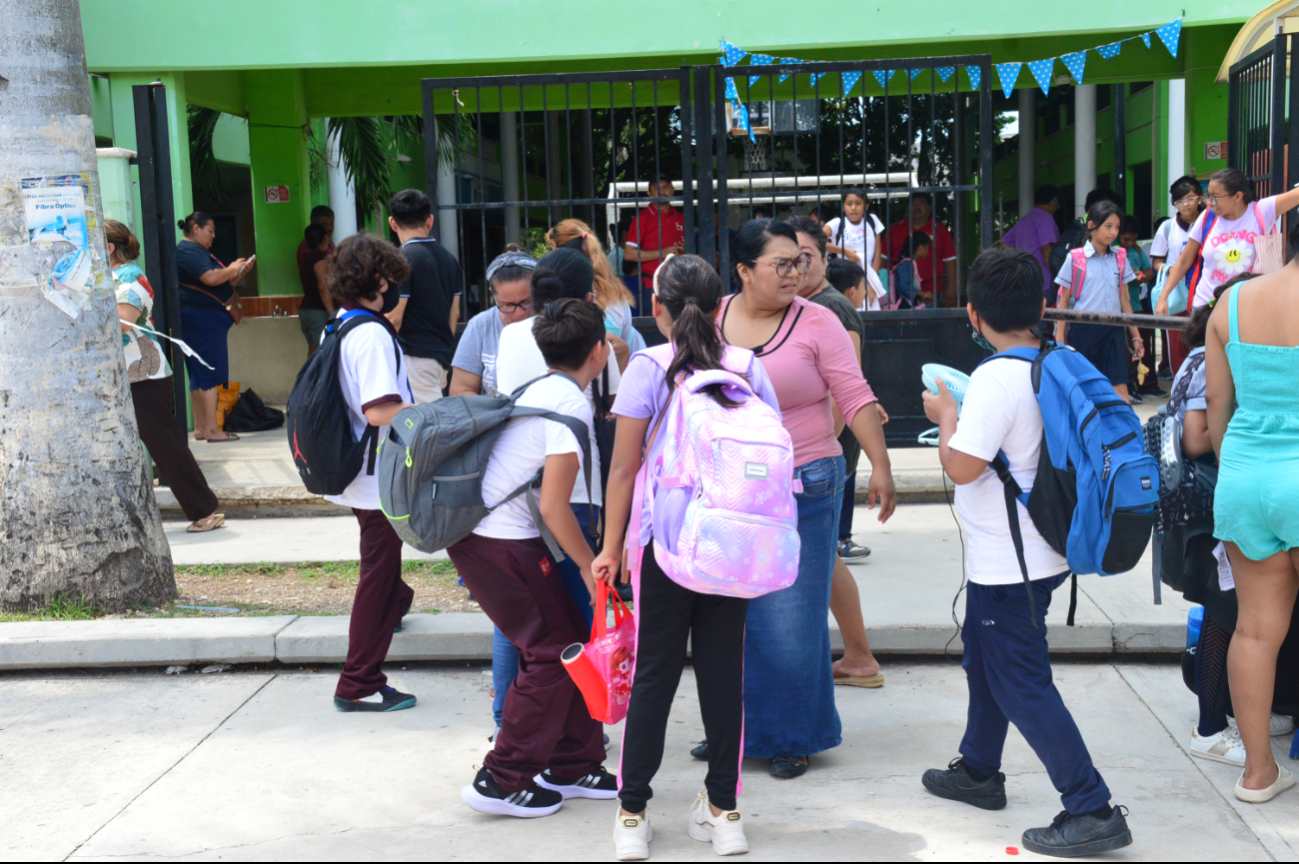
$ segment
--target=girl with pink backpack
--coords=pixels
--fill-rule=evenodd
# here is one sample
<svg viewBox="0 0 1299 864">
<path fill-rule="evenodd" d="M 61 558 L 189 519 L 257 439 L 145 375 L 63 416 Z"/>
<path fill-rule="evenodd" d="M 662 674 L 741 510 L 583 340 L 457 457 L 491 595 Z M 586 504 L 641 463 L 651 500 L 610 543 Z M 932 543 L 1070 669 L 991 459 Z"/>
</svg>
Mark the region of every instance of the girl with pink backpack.
<svg viewBox="0 0 1299 864">
<path fill-rule="evenodd" d="M 687 829 L 691 838 L 711 843 L 718 854 L 731 855 L 749 851 L 738 803 L 743 742 L 743 677 L 745 624 L 749 598 L 788 586 L 798 574 L 799 551 L 792 440 L 782 426 L 778 402 L 766 372 L 751 351 L 722 345 L 715 319 L 721 309 L 722 285 L 717 272 L 701 257 L 671 255 L 654 274 L 652 312 L 668 343 L 635 353 L 624 372 L 615 408 L 617 433 L 607 490 L 604 546 L 593 565 L 594 576 L 613 585 L 624 568 L 633 582 L 637 638 L 619 774 L 621 799 L 613 833 L 618 861 L 648 859 L 650 784 L 661 762 L 668 719 L 690 644 L 704 723 L 711 746 L 706 783 L 689 814 Z"/>
</svg>

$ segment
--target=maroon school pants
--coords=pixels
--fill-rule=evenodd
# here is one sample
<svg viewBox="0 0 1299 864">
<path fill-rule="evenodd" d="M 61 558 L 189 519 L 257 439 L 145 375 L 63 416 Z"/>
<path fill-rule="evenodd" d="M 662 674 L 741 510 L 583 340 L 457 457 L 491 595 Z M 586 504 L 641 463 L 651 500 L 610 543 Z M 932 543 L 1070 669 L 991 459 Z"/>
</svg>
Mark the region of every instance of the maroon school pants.
<svg viewBox="0 0 1299 864">
<path fill-rule="evenodd" d="M 505 699 L 501 730 L 492 749 L 483 763 L 507 794 L 532 787 L 534 776 L 547 768 L 558 781 L 574 781 L 598 769 L 605 759 L 601 725 L 592 718 L 578 689 L 563 667 L 559 656 L 568 645 L 586 641 L 589 631 L 542 539 L 514 540 L 492 539 L 473 534 L 447 549 L 453 563 L 482 610 L 520 652 L 519 672 Z"/>
<path fill-rule="evenodd" d="M 393 637 L 394 629 L 413 602 L 414 592 L 401 578 L 401 558 L 402 542 L 380 510 L 352 509 L 361 527 L 360 546 L 360 575 L 350 619 L 347 659 L 336 690 L 338 698 L 353 700 L 375 694 L 388 681 L 381 668 Z"/>
</svg>

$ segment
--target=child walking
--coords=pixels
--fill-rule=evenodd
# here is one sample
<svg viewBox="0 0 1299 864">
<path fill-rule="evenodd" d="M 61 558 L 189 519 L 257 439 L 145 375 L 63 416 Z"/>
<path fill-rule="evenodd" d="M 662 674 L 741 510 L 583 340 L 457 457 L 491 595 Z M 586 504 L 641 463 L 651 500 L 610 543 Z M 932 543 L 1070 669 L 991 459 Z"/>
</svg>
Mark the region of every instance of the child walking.
<svg viewBox="0 0 1299 864">
<path fill-rule="evenodd" d="M 559 660 L 564 649 L 589 637 L 589 623 L 567 589 L 523 495 L 505 501 L 508 494 L 541 472 L 539 514 L 567 557 L 576 563 L 590 596 L 595 594 L 591 568 L 594 554 L 569 503 L 576 482 L 584 483 L 582 443 L 567 426 L 548 418 L 532 416 L 510 420 L 498 438 L 483 474 L 483 501 L 499 502 L 466 539 L 448 547 L 448 554 L 483 611 L 520 652 L 519 672 L 505 699 L 500 731 L 473 782 L 461 790 L 462 801 L 479 812 L 528 818 L 551 815 L 570 797 L 611 799 L 617 795 L 616 779 L 602 767 L 605 755 L 600 724 L 591 717 L 582 696 Z M 594 303 L 568 298 L 549 301 L 534 320 L 532 334 L 550 372 L 526 387 L 515 405 L 575 417 L 590 427 L 594 419 L 583 389 L 604 369 L 609 357 L 602 312 Z"/>
<path fill-rule="evenodd" d="M 1110 791 L 1095 767 L 1074 721 L 1053 682 L 1045 620 L 1052 594 L 1069 576 L 1067 560 L 1051 548 L 1021 505 L 1020 523 L 1030 584 L 1024 583 L 1007 515 L 1004 484 L 989 463 L 1002 455 L 1021 489 L 1033 488 L 1043 437 L 1043 422 L 1032 382 L 1032 364 L 1002 360 L 981 365 L 971 377 L 959 419 L 955 400 L 941 383 L 939 395 L 924 394 L 926 415 L 940 427 L 940 456 L 944 469 L 957 486 L 956 508 L 967 533 L 968 593 L 962 637 L 969 694 L 967 727 L 956 759 L 945 769 L 931 769 L 922 776 L 923 787 L 935 795 L 990 811 L 1006 807 L 1005 775 L 999 772 L 1009 723 L 1013 722 L 1043 763 L 1066 808 L 1048 827 L 1027 830 L 1021 844 L 1032 852 L 1059 857 L 1074 857 L 1116 850 L 1132 843 L 1123 808 L 1110 806 Z M 1042 340 L 1034 329 L 1045 313 L 1040 262 L 1021 250 L 988 250 L 979 256 L 969 273 L 969 318 L 975 330 L 999 352 L 1020 347 L 1039 348 Z"/>
<path fill-rule="evenodd" d="M 650 490 L 635 502 L 637 476 L 646 460 L 653 465 L 665 451 L 662 419 L 677 386 L 690 374 L 723 369 L 745 377 L 758 397 L 779 414 L 778 402 L 767 375 L 751 351 L 722 345 L 715 320 L 720 310 L 722 287 L 718 274 L 703 258 L 673 255 L 655 272 L 652 310 L 659 330 L 671 343 L 633 355 L 624 375 L 616 406 L 617 434 L 606 499 L 606 531 L 603 547 L 593 566 L 595 577 L 616 583 L 633 504 L 639 503 L 639 543 L 643 548 L 628 549 L 629 556 L 642 555 L 638 584 L 634 588 L 638 628 L 635 675 L 625 728 L 620 770 L 620 805 L 613 836 L 618 860 L 648 859 L 650 832 L 646 804 L 652 796 L 651 782 L 660 765 L 669 714 L 684 666 L 688 640 L 692 646 L 701 709 L 709 746 L 709 767 L 704 787 L 688 819 L 689 836 L 712 843 L 715 852 L 724 855 L 747 853 L 748 847 L 737 802 L 743 741 L 743 681 L 744 637 L 748 600 L 695 592 L 671 580 L 655 558 L 665 539 L 652 536 Z M 727 408 L 735 404 L 719 389 L 712 397 Z"/>
</svg>

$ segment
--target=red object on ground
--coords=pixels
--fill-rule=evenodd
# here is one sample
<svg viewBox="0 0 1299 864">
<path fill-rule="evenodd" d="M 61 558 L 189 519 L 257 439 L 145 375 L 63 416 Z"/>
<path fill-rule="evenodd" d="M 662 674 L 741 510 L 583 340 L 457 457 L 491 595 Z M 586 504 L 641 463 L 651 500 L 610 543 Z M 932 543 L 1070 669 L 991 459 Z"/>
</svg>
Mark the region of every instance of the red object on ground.
<svg viewBox="0 0 1299 864">
<path fill-rule="evenodd" d="M 1005 849 L 1007 855 L 1018 855 L 1019 851 L 1017 847 L 1010 846 Z"/>
</svg>

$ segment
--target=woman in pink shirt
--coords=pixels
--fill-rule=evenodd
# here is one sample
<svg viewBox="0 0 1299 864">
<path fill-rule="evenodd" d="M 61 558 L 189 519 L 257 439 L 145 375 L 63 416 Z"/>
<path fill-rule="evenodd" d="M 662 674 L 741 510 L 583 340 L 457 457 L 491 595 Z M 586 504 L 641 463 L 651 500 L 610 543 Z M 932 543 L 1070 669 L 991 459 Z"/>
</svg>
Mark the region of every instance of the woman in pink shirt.
<svg viewBox="0 0 1299 864">
<path fill-rule="evenodd" d="M 723 342 L 754 351 L 772 382 L 787 430 L 793 439 L 796 469 L 803 491 L 797 495 L 801 554 L 798 580 L 790 587 L 750 601 L 745 642 L 745 756 L 771 759 L 771 774 L 779 778 L 799 777 L 807 770 L 808 756 L 841 744 L 841 723 L 835 707 L 828 619 L 831 584 L 845 474 L 842 450 L 835 434 L 831 403 L 837 404 L 872 465 L 868 504 L 879 505 L 881 523 L 890 517 L 896 505 L 896 494 L 879 414 L 875 409 L 861 410 L 877 400 L 863 376 L 847 332 L 832 311 L 796 296 L 801 276 L 810 264 L 799 248 L 795 231 L 784 223 L 764 219 L 747 222 L 731 243 L 738 293 L 725 298 L 720 319 Z"/>
</svg>

